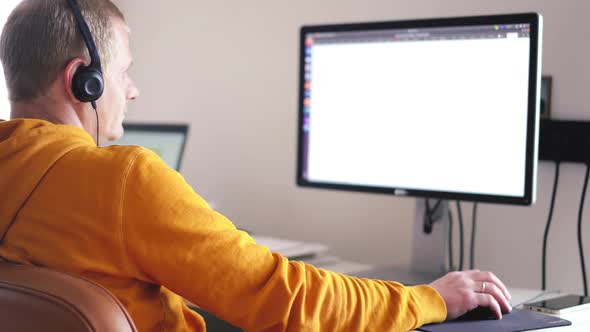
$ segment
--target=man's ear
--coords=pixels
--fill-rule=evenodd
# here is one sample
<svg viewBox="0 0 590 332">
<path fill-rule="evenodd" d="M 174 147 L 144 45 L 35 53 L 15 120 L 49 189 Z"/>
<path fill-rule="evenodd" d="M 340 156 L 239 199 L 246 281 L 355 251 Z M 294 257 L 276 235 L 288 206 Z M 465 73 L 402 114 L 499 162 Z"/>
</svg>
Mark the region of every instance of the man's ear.
<svg viewBox="0 0 590 332">
<path fill-rule="evenodd" d="M 88 64 L 81 58 L 75 58 L 69 62 L 66 67 L 63 74 L 64 76 L 64 87 L 67 94 L 73 103 L 79 103 L 80 101 L 74 96 L 72 88 L 72 84 L 74 76 L 78 69 Z"/>
</svg>

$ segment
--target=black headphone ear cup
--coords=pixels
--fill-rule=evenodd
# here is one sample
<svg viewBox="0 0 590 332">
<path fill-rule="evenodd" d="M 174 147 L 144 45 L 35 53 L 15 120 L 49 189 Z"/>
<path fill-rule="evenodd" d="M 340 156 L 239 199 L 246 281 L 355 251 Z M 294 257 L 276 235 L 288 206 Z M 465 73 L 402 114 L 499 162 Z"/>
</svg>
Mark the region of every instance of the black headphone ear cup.
<svg viewBox="0 0 590 332">
<path fill-rule="evenodd" d="M 100 98 L 104 90 L 104 80 L 101 72 L 95 69 L 85 67 L 87 68 L 80 68 L 74 75 L 72 82 L 72 91 L 75 97 L 81 102 L 92 102 Z"/>
</svg>

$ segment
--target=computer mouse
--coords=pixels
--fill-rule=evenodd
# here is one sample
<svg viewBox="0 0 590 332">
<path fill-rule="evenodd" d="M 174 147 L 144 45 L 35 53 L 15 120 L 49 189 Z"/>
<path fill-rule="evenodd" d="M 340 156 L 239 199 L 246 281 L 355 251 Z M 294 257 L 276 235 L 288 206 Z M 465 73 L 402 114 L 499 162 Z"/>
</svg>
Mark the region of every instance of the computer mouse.
<svg viewBox="0 0 590 332">
<path fill-rule="evenodd" d="M 472 310 L 457 318 L 456 320 L 464 321 L 483 320 L 492 320 L 496 319 L 496 315 L 490 308 L 486 307 L 478 306 L 478 307 Z"/>
</svg>

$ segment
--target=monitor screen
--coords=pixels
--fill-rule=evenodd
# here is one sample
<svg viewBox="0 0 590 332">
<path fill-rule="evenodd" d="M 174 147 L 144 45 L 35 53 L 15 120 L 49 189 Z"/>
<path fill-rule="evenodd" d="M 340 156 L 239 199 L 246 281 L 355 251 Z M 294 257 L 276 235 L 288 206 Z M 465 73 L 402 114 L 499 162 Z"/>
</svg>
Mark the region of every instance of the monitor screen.
<svg viewBox="0 0 590 332">
<path fill-rule="evenodd" d="M 514 14 L 509 15 L 333 25 L 307 26 L 301 28 L 297 183 L 302 186 L 387 193 L 391 194 L 501 203 L 532 204 L 535 200 L 542 21 L 539 14 Z"/>
<path fill-rule="evenodd" d="M 136 145 L 145 147 L 156 153 L 167 165 L 179 172 L 184 151 L 188 130 L 188 125 L 166 125 L 144 124 L 129 124 L 127 123 L 123 125 L 125 130 L 123 137 L 116 141 L 110 143 L 107 145 Z"/>
</svg>

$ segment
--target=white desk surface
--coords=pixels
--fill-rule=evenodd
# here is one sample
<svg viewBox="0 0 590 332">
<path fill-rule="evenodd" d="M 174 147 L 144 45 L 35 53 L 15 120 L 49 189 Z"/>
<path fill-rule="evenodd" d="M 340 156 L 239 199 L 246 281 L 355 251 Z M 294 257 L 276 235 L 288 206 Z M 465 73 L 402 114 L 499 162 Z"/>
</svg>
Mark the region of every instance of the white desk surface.
<svg viewBox="0 0 590 332">
<path fill-rule="evenodd" d="M 547 329 L 535 330 L 536 331 L 541 331 L 570 332 L 575 331 L 579 332 L 586 331 L 590 331 L 590 310 L 582 310 L 580 311 L 556 316 L 573 322 L 571 326 L 567 326 Z M 530 302 L 531 299 L 543 293 L 539 290 L 525 289 L 517 288 L 509 289 L 513 298 L 512 303 L 515 304 L 519 304 L 525 302 Z M 536 301 L 564 295 L 563 293 L 549 293 L 545 296 L 534 300 Z"/>
</svg>

